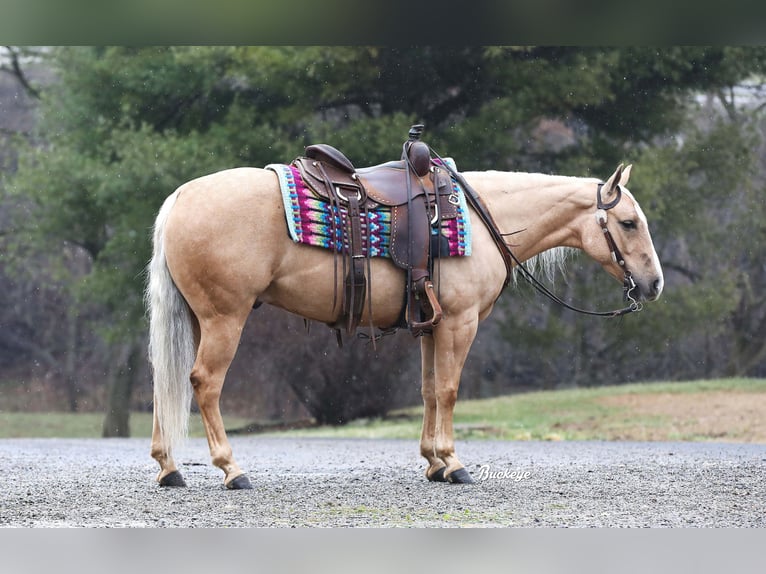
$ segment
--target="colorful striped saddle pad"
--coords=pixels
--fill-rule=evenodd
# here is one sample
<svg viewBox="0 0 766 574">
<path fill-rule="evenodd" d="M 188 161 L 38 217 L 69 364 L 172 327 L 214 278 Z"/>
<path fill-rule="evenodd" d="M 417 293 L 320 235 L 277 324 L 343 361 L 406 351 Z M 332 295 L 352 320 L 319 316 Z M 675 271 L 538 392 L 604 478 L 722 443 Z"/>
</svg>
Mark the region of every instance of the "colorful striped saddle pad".
<svg viewBox="0 0 766 574">
<path fill-rule="evenodd" d="M 297 168 L 291 165 L 269 164 L 265 168 L 275 172 L 279 179 L 289 235 L 293 241 L 323 248 L 346 254 L 349 250 L 345 208 L 331 207 L 328 201 L 318 197 L 305 185 Z M 363 211 L 361 215 L 363 255 L 373 257 L 390 257 L 391 226 L 392 212 L 390 207 L 379 205 L 372 209 Z M 456 217 L 442 220 L 440 232 L 449 246 L 448 252 L 441 256 L 469 256 L 471 252 L 471 233 L 470 220 L 464 192 L 453 179 L 453 192 L 458 197 Z M 454 168 L 454 162 L 449 158 L 444 159 Z"/>
</svg>

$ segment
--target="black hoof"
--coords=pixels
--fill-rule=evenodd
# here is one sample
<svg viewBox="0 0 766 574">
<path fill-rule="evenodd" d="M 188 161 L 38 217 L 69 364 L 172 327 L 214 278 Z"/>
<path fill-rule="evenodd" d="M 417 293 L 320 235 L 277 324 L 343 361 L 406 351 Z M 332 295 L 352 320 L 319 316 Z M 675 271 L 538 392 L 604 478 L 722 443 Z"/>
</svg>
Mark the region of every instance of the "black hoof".
<svg viewBox="0 0 766 574">
<path fill-rule="evenodd" d="M 446 467 L 442 467 L 435 472 L 431 475 L 427 477 L 429 481 L 434 482 L 446 482 L 447 480 L 444 475 Z"/>
<path fill-rule="evenodd" d="M 469 472 L 465 468 L 461 468 L 452 472 L 447 478 L 450 483 L 457 484 L 473 484 L 474 482 Z"/>
<path fill-rule="evenodd" d="M 159 482 L 159 485 L 163 487 L 185 487 L 187 486 L 180 472 L 178 471 L 174 471 L 163 477 Z"/>
<path fill-rule="evenodd" d="M 232 490 L 248 490 L 253 489 L 248 477 L 244 474 L 238 476 L 226 484 L 226 488 Z"/>
</svg>

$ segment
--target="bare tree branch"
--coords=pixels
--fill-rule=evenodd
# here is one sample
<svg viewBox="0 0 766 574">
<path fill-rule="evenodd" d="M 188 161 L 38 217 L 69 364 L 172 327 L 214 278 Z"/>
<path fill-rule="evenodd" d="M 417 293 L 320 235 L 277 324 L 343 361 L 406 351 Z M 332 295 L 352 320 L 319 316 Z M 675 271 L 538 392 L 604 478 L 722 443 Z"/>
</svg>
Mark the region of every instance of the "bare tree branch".
<svg viewBox="0 0 766 574">
<path fill-rule="evenodd" d="M 20 62 L 21 51 L 12 46 L 5 46 L 5 49 L 10 60 L 10 67 L 6 66 L 0 66 L 0 70 L 10 73 L 18 80 L 29 96 L 35 99 L 40 99 L 40 92 L 36 88 L 32 86 L 22 68 Z"/>
<path fill-rule="evenodd" d="M 729 86 L 728 93 L 728 97 L 724 88 L 719 88 L 716 92 L 716 96 L 729 117 L 729 119 L 736 122 L 738 118 L 738 114 L 734 102 L 734 98 L 733 87 Z"/>
<path fill-rule="evenodd" d="M 701 279 L 701 274 L 679 264 L 669 261 L 663 261 L 662 266 L 666 269 L 670 269 L 675 271 L 683 275 L 689 279 L 693 282 L 695 282 Z"/>
</svg>

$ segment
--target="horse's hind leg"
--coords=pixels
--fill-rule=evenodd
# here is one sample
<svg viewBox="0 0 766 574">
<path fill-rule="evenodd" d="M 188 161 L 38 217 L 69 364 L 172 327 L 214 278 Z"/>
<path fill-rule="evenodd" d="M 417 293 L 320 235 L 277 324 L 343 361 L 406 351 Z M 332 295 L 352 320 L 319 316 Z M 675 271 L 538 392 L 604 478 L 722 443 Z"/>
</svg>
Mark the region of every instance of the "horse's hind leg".
<svg viewBox="0 0 766 574">
<path fill-rule="evenodd" d="M 217 316 L 200 322 L 201 337 L 196 360 L 191 373 L 191 381 L 206 433 L 213 464 L 225 472 L 224 483 L 230 489 L 251 489 L 250 481 L 234 460 L 232 450 L 226 434 L 220 410 L 219 401 L 226 373 L 236 352 L 246 317 L 226 316 Z"/>
<path fill-rule="evenodd" d="M 160 465 L 160 471 L 157 477 L 159 485 L 165 487 L 182 487 L 186 486 L 184 479 L 177 467 L 171 453 L 163 447 L 157 409 L 154 409 L 151 454 Z"/>
</svg>

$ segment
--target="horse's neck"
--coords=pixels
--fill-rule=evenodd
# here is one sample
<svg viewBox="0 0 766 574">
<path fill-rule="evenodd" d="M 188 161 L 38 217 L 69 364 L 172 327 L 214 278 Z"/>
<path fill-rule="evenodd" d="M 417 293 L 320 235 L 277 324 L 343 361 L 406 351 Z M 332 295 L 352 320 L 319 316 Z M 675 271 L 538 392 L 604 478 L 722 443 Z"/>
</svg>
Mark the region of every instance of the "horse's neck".
<svg viewBox="0 0 766 574">
<path fill-rule="evenodd" d="M 595 208 L 596 180 L 583 178 L 509 172 L 473 172 L 466 174 L 466 178 L 488 205 L 492 215 L 501 231 L 506 234 L 508 243 L 514 247 L 514 253 L 523 261 L 551 248 L 562 246 L 581 248 L 579 228 L 585 221 L 586 214 L 590 216 Z"/>
</svg>

